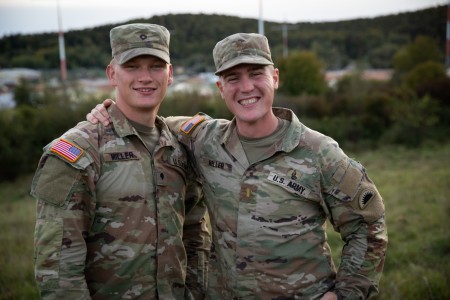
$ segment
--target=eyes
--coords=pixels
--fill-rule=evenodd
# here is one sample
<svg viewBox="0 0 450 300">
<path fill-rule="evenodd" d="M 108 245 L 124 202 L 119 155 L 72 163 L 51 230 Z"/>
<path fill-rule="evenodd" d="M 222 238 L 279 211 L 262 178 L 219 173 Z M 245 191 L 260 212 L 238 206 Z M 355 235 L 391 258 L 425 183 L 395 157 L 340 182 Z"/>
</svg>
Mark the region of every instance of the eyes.
<svg viewBox="0 0 450 300">
<path fill-rule="evenodd" d="M 131 61 L 132 62 L 127 62 L 122 65 L 122 68 L 129 71 L 137 70 L 143 68 L 145 68 L 152 71 L 161 71 L 166 69 L 167 64 L 162 62 L 157 62 L 146 65 L 144 65 Z"/>
<path fill-rule="evenodd" d="M 224 75 L 224 78 L 227 83 L 236 83 L 241 79 L 242 75 L 242 74 L 235 73 L 232 73 Z M 265 75 L 265 73 L 263 69 L 257 69 L 248 72 L 248 77 L 251 79 L 259 79 Z"/>
</svg>

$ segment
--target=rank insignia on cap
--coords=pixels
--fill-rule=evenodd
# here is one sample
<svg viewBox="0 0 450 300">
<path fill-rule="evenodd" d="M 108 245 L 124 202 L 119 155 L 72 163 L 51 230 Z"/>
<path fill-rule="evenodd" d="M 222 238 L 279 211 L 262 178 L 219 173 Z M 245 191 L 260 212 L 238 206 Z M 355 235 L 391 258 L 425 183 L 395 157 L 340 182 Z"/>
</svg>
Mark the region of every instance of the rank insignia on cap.
<svg viewBox="0 0 450 300">
<path fill-rule="evenodd" d="M 370 190 L 366 190 L 362 192 L 359 199 L 359 205 L 361 209 L 364 209 L 367 205 L 370 200 L 374 197 L 375 193 L 374 191 Z"/>
<path fill-rule="evenodd" d="M 71 162 L 75 162 L 76 161 L 81 157 L 84 152 L 82 149 L 70 142 L 64 139 L 61 139 L 55 143 L 51 148 L 51 151 Z"/>
<path fill-rule="evenodd" d="M 182 125 L 181 124 L 180 130 L 186 134 L 187 134 L 199 124 L 205 120 L 205 117 L 202 116 L 197 114 L 198 115 L 196 115 L 187 121 Z"/>
</svg>

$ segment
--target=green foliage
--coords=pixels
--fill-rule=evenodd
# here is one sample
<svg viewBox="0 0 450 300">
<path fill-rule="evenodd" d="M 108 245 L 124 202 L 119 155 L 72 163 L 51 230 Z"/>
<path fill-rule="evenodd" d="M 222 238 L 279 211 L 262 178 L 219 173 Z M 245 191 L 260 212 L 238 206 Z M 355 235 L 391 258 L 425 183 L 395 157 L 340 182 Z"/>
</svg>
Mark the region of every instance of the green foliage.
<svg viewBox="0 0 450 300">
<path fill-rule="evenodd" d="M 436 101 L 428 97 L 418 98 L 415 94 L 408 97 L 396 98 L 392 107 L 392 127 L 385 133 L 381 139 L 383 143 L 398 143 L 415 147 L 419 145 L 426 139 L 435 138 L 440 132 L 439 108 Z"/>
<path fill-rule="evenodd" d="M 206 96 L 196 92 L 177 92 L 166 97 L 161 106 L 158 114 L 161 116 L 192 116 L 199 112 L 205 113 L 214 118 L 223 118 L 230 119 L 233 117 L 227 108 L 224 101 L 223 101 L 218 93 L 217 93 L 212 96 Z"/>
<path fill-rule="evenodd" d="M 29 194 L 31 183 L 31 176 L 25 176 L 14 182 L 0 182 L 0 225 L 3 229 L 0 238 L 0 263 L 2 270 L 0 273 L 0 299 L 39 299 L 37 287 L 34 280 L 33 257 L 33 238 L 35 219 L 35 203 Z"/>
<path fill-rule="evenodd" d="M 407 74 L 417 66 L 420 64 L 427 62 L 435 62 L 437 63 L 442 61 L 442 54 L 436 40 L 430 37 L 424 36 L 418 36 L 413 43 L 408 44 L 401 48 L 395 55 L 393 64 L 394 64 L 395 77 L 401 80 Z"/>
<path fill-rule="evenodd" d="M 360 19 L 336 22 L 310 23 L 305 22 L 289 25 L 296 25 L 289 33 L 288 42 L 290 50 L 307 50 L 316 52 L 320 59 L 326 63 L 326 69 L 339 69 L 345 67 L 352 61 L 366 61 L 374 68 L 388 68 L 392 66 L 392 56 L 396 50 L 413 40 L 419 35 L 428 36 L 438 41 L 439 49 L 445 49 L 445 26 L 447 11 L 446 4 L 426 9 L 370 19 Z M 144 22 L 162 24 L 171 31 L 171 55 L 173 66 L 182 67 L 193 72 L 212 71 L 214 67 L 211 52 L 216 42 L 230 34 L 238 32 L 257 32 L 257 20 L 220 15 L 190 14 L 167 14 L 144 19 L 130 20 L 124 23 Z M 58 32 L 32 35 L 13 35 L 0 38 L 0 68 L 22 67 L 41 69 L 58 69 L 59 64 L 58 47 Z M 69 72 L 77 68 L 103 68 L 110 60 L 109 30 L 115 26 L 122 25 L 116 23 L 83 30 L 76 30 L 65 32 L 66 55 Z M 282 56 L 283 42 L 281 29 L 281 23 L 265 22 L 267 36 L 270 41 L 273 57 Z"/>
<path fill-rule="evenodd" d="M 407 74 L 405 78 L 405 84 L 409 87 L 413 89 L 417 89 L 422 85 L 432 81 L 444 78 L 448 78 L 447 77 L 444 65 L 440 63 L 432 61 L 427 61 L 417 65 L 411 70 Z"/>
<path fill-rule="evenodd" d="M 318 95 L 322 94 L 326 88 L 325 78 L 322 72 L 323 66 L 322 62 L 317 57 L 314 52 L 301 51 L 292 53 L 287 57 L 279 59 L 277 65 L 280 72 L 280 90 L 290 95 L 304 95 L 302 94 Z"/>
<path fill-rule="evenodd" d="M 34 107 L 29 105 L 29 103 L 24 103 L 13 109 L 8 109 L 0 110 L 0 146 L 1 150 L 0 163 L 2 166 L 0 173 L 0 180 L 14 180 L 17 176 L 31 171 L 35 169 L 39 158 L 42 154 L 42 148 L 47 144 L 80 121 L 85 119 L 85 115 L 95 104 L 94 99 L 78 99 L 78 103 L 74 104 L 69 101 L 69 96 L 58 90 L 47 88 L 42 95 L 32 90 L 29 94 L 31 98 L 36 99 L 36 103 L 41 103 Z"/>
</svg>

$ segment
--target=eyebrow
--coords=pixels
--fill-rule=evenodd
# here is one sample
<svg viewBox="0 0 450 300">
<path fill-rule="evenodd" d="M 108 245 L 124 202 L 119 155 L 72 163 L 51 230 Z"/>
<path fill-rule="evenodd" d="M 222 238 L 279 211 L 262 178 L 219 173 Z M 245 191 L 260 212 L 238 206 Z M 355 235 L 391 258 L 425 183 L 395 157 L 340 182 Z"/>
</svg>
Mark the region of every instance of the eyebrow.
<svg viewBox="0 0 450 300">
<path fill-rule="evenodd" d="M 265 69 L 266 65 L 250 64 L 249 64 L 247 68 L 247 71 L 252 71 Z M 230 76 L 237 75 L 237 72 L 234 70 L 230 71 L 229 72 L 229 73 L 222 74 L 224 78 Z"/>
</svg>

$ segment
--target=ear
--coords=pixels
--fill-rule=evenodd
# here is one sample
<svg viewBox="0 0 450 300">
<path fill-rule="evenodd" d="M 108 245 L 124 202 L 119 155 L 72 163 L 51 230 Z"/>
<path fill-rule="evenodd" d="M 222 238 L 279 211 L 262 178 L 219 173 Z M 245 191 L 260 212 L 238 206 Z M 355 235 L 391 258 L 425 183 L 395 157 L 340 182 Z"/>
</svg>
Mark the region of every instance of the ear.
<svg viewBox="0 0 450 300">
<path fill-rule="evenodd" d="M 278 89 L 279 83 L 279 70 L 276 68 L 274 68 L 272 76 L 273 79 L 274 89 Z"/>
<path fill-rule="evenodd" d="M 170 64 L 168 65 L 169 69 L 169 72 L 168 85 L 171 85 L 173 82 L 173 68 L 172 64 Z"/>
<path fill-rule="evenodd" d="M 221 80 L 219 79 L 220 80 L 216 81 L 216 85 L 218 88 L 221 95 L 221 98 L 224 99 L 223 90 L 223 85 Z"/>
<path fill-rule="evenodd" d="M 115 65 L 109 64 L 106 69 L 106 75 L 109 80 L 110 84 L 115 87 L 116 85 L 117 87 L 116 78 L 116 74 L 114 66 Z"/>
</svg>

